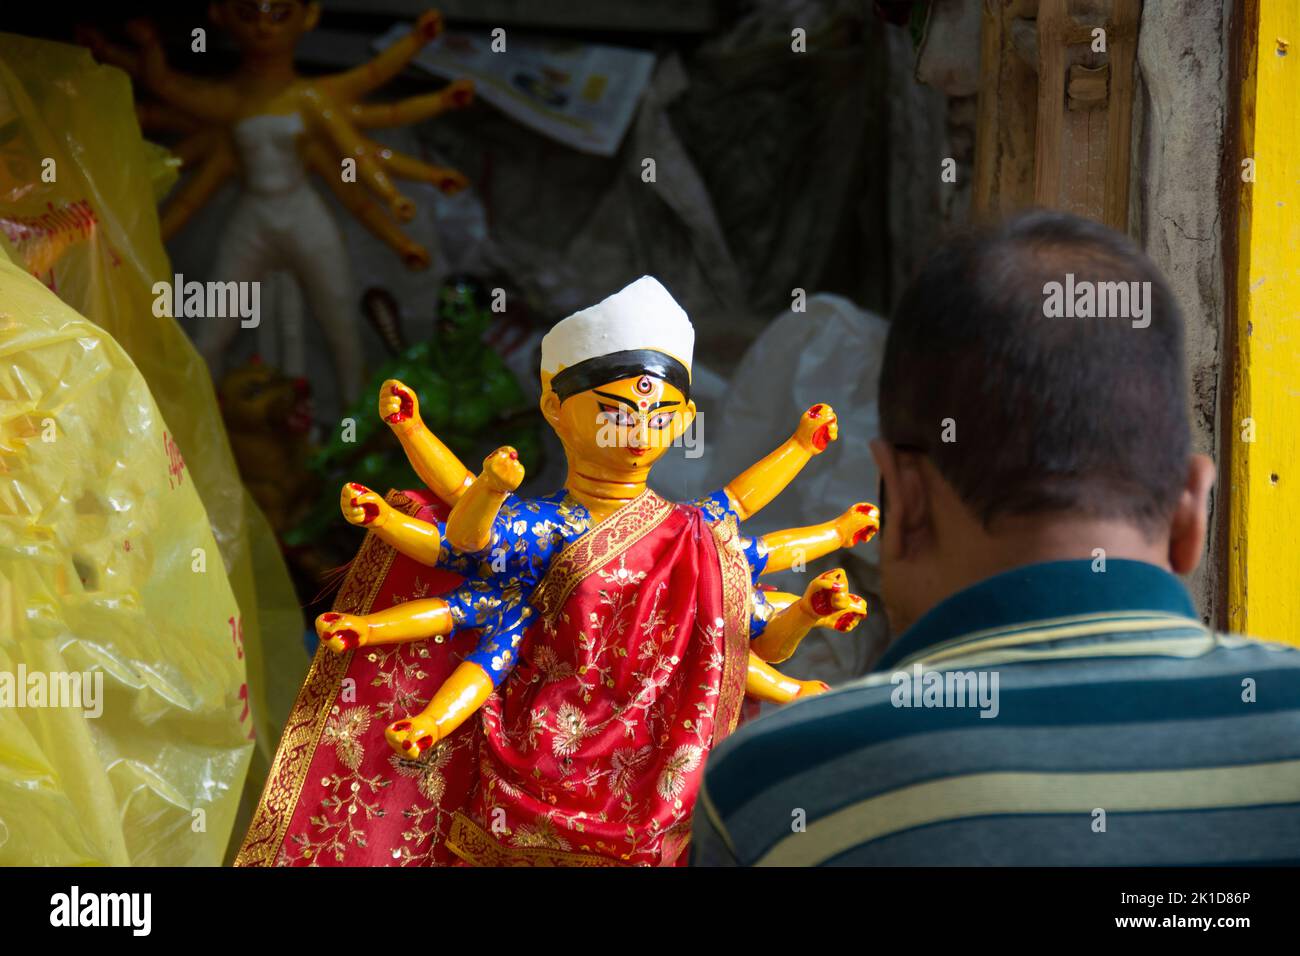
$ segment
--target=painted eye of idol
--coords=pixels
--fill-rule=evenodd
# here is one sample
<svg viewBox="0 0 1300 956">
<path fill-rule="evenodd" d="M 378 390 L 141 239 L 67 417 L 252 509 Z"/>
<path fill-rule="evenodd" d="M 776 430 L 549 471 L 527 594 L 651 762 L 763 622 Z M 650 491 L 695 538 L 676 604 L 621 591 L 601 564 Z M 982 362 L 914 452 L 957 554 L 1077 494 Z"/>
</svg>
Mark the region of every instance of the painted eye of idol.
<svg viewBox="0 0 1300 956">
<path fill-rule="evenodd" d="M 633 412 L 620 405 L 611 405 L 601 401 L 599 405 L 602 420 L 619 426 L 630 427 L 636 423 L 637 417 Z"/>
<path fill-rule="evenodd" d="M 643 376 L 630 385 L 630 389 L 637 397 L 620 394 L 612 390 L 594 389 L 593 393 L 597 398 L 601 420 L 618 426 L 633 427 L 642 419 L 651 430 L 661 430 L 670 426 L 681 403 L 677 400 L 669 398 L 656 401 L 641 396 L 647 394 L 654 395 L 658 382 L 650 376 Z M 621 388 L 626 386 L 610 386 Z"/>
</svg>

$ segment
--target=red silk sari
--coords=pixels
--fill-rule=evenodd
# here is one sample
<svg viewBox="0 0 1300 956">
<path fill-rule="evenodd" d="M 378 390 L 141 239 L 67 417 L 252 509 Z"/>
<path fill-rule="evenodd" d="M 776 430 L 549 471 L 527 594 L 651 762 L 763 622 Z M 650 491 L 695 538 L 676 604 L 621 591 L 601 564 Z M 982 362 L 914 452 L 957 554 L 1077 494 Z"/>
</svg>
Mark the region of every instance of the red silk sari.
<svg viewBox="0 0 1300 956">
<path fill-rule="evenodd" d="M 697 508 L 669 503 L 649 491 L 563 548 L 531 599 L 539 618 L 521 644 L 519 663 L 474 717 L 415 761 L 391 752 L 382 735 L 387 722 L 420 709 L 478 641 L 475 631 L 406 644 L 366 647 L 341 655 L 319 650 L 286 726 L 263 793 L 235 865 L 672 865 L 682 862 L 707 752 L 735 727 L 740 714 L 749 651 L 750 578 L 733 519 L 710 525 Z M 366 614 L 408 600 L 442 594 L 459 582 L 454 575 L 419 564 L 368 535 L 335 603 L 335 610 Z M 446 507 L 425 493 L 390 493 L 393 506 L 427 520 L 445 519 Z"/>
</svg>

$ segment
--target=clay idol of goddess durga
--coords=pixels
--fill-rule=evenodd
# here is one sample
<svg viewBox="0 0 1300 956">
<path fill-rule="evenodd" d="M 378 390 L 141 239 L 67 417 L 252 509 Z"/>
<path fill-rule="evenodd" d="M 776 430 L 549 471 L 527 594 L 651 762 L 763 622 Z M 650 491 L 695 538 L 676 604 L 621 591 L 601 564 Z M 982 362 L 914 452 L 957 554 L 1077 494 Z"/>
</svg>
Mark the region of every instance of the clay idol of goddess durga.
<svg viewBox="0 0 1300 956">
<path fill-rule="evenodd" d="M 758 577 L 866 540 L 878 529 L 878 511 L 864 502 L 823 524 L 747 538 L 737 526 L 768 503 L 837 436 L 837 417 L 827 404 L 808 408 L 788 440 L 715 493 L 687 504 L 665 501 L 646 486 L 651 467 L 692 422 L 697 411 L 690 397 L 694 331 L 686 315 L 659 281 L 644 276 L 617 294 L 556 324 L 542 342 L 541 411 L 561 440 L 569 465 L 563 489 L 542 498 L 516 496 L 525 471 L 512 448 L 498 449 L 474 477 L 420 421 L 417 396 L 396 380 L 384 384 L 378 405 L 429 492 L 393 492 L 386 498 L 358 484 L 344 486 L 341 502 L 346 520 L 370 530 L 332 611 L 316 619 L 322 645 L 295 706 L 238 862 L 243 864 L 671 865 L 685 863 L 692 813 L 707 755 L 737 725 L 744 696 L 780 703 L 825 691 L 825 683 L 787 679 L 770 665 L 788 658 L 812 626 L 851 630 L 867 612 L 839 569 L 814 577 L 801 597 L 764 588 Z"/>
</svg>

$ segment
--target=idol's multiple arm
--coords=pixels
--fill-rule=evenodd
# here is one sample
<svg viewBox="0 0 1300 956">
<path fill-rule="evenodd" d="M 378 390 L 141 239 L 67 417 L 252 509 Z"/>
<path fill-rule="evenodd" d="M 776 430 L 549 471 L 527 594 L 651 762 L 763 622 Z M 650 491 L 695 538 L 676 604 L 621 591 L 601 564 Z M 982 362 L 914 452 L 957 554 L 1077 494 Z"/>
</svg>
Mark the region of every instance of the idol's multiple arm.
<svg viewBox="0 0 1300 956">
<path fill-rule="evenodd" d="M 484 550 L 491 544 L 492 532 L 501 508 L 509 494 L 519 487 L 524 477 L 524 469 L 518 458 L 516 450 L 507 446 L 497 450 L 486 458 L 482 473 L 473 480 L 464 493 L 455 503 L 447 519 L 446 530 L 447 541 L 456 550 L 466 553 L 476 553 Z"/>
<path fill-rule="evenodd" d="M 443 17 L 432 9 L 417 19 L 413 30 L 365 64 L 337 74 L 305 78 L 292 71 L 282 77 L 272 59 L 246 50 L 243 64 L 233 77 L 213 80 L 188 75 L 168 65 L 156 27 L 146 20 L 131 21 L 125 29 L 133 47 L 117 44 L 94 29 L 82 29 L 79 35 L 100 60 L 120 66 L 164 105 L 164 112 L 152 107 L 141 113 L 142 124 L 183 132 L 188 137 L 175 147 L 188 169 L 194 160 L 200 164 L 162 216 L 164 237 L 175 234 L 239 167 L 229 143 L 229 128 L 249 117 L 266 114 L 301 115 L 305 128 L 298 145 L 305 165 L 320 175 L 346 208 L 377 237 L 396 251 L 410 268 L 428 267 L 430 253 L 400 228 L 415 215 L 414 203 L 398 190 L 395 177 L 428 183 L 450 195 L 469 185 L 461 172 L 405 155 L 366 136 L 361 130 L 413 124 L 473 103 L 473 81 L 459 80 L 436 92 L 382 104 L 362 103 L 359 99 L 393 79 L 423 47 L 443 32 Z M 361 189 L 351 188 L 340 174 L 340 160 L 352 160 Z"/>
<path fill-rule="evenodd" d="M 470 556 L 488 549 L 502 505 L 523 480 L 524 470 L 514 450 L 505 446 L 488 457 L 476 478 L 422 422 L 415 394 L 400 382 L 389 380 L 382 386 L 378 411 L 397 436 L 418 476 L 451 510 L 442 535 L 436 525 L 399 513 L 374 492 L 354 483 L 343 486 L 340 506 L 347 521 L 370 529 L 386 543 L 423 564 L 434 565 L 443 549 Z M 813 578 L 803 596 L 765 591 L 765 601 L 776 610 L 751 646 L 745 692 L 761 700 L 785 702 L 828 689 L 823 682 L 792 680 L 769 666 L 790 657 L 813 626 L 850 630 L 868 613 L 863 599 L 849 593 L 844 571 L 837 569 Z M 829 405 L 816 405 L 804 414 L 792 438 L 726 485 L 726 497 L 739 517 L 750 517 L 778 495 L 810 459 L 837 438 L 837 421 Z M 447 600 L 432 598 L 412 601 L 367 616 L 327 612 L 315 622 L 323 644 L 337 652 L 372 644 L 403 642 L 452 633 L 460 625 Z M 412 759 L 444 737 L 475 712 L 495 689 L 493 677 L 480 665 L 468 659 L 460 664 L 420 714 L 394 722 L 385 733 L 394 750 Z M 832 522 L 771 533 L 761 539 L 768 556 L 765 571 L 782 570 L 869 539 L 878 528 L 878 512 L 870 504 L 858 503 Z M 525 607 L 519 626 L 532 611 Z"/>
<path fill-rule="evenodd" d="M 848 593 L 844 571 L 836 570 L 813 579 L 801 600 L 790 595 L 754 643 L 752 652 L 765 661 L 780 662 L 790 657 L 813 626 L 833 627 L 842 631 L 851 630 L 867 614 L 864 600 Z M 741 473 L 726 486 L 727 495 L 742 520 L 755 515 L 784 489 L 811 459 L 838 438 L 838 419 L 830 405 L 817 404 L 805 411 L 793 435 L 770 454 Z M 815 525 L 772 532 L 760 538 L 767 555 L 765 573 L 781 571 L 822 557 L 836 550 L 868 541 L 879 529 L 879 509 L 868 503 L 859 501 L 834 520 Z"/>
</svg>

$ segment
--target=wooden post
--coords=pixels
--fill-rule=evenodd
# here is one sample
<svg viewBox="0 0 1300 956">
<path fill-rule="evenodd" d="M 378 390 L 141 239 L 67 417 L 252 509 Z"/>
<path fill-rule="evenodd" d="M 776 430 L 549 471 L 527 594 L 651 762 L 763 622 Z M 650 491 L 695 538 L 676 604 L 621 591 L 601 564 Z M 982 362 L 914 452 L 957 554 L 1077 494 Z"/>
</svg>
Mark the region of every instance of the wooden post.
<svg viewBox="0 0 1300 956">
<path fill-rule="evenodd" d="M 1065 34 L 1069 24 L 1066 0 L 1040 0 L 1037 19 L 1037 131 L 1035 141 L 1035 181 L 1034 196 L 1036 204 L 1051 207 L 1068 206 L 1061 194 L 1063 158 L 1065 154 L 1065 101 L 1067 50 L 1065 44 Z M 1085 189 L 1088 170 L 1085 164 L 1082 170 Z M 1071 182 L 1079 177 L 1071 175 Z"/>
<path fill-rule="evenodd" d="M 1236 309 L 1225 347 L 1233 351 L 1232 418 L 1221 446 L 1229 455 L 1229 487 L 1221 490 L 1229 508 L 1228 626 L 1236 632 L 1300 644 L 1300 558 L 1296 527 L 1300 519 L 1300 124 L 1300 4 L 1270 0 L 1245 0 L 1242 11 L 1239 134 L 1240 151 L 1229 187 L 1237 190 Z"/>
<path fill-rule="evenodd" d="M 1036 14 L 1038 0 L 987 0 L 984 5 L 981 39 L 981 79 L 978 99 L 972 207 L 976 219 L 1000 218 L 1004 214 L 1031 204 L 1034 193 L 1034 150 L 1037 85 L 1035 68 L 1016 52 L 1013 25 L 1018 21 L 1030 21 Z"/>
<path fill-rule="evenodd" d="M 1110 84 L 1108 120 L 1106 135 L 1105 177 L 1102 221 L 1121 231 L 1127 231 L 1129 211 L 1129 180 L 1131 147 L 1132 105 L 1135 86 L 1134 77 L 1137 49 L 1137 37 L 1141 14 L 1141 0 L 1115 0 L 1112 16 L 1115 25 L 1109 36 L 1109 80 Z"/>
<path fill-rule="evenodd" d="M 1127 232 L 1132 106 L 1140 0 L 987 0 L 983 22 L 981 82 L 973 202 L 977 218 L 995 217 L 1031 204 L 1071 211 Z"/>
</svg>

